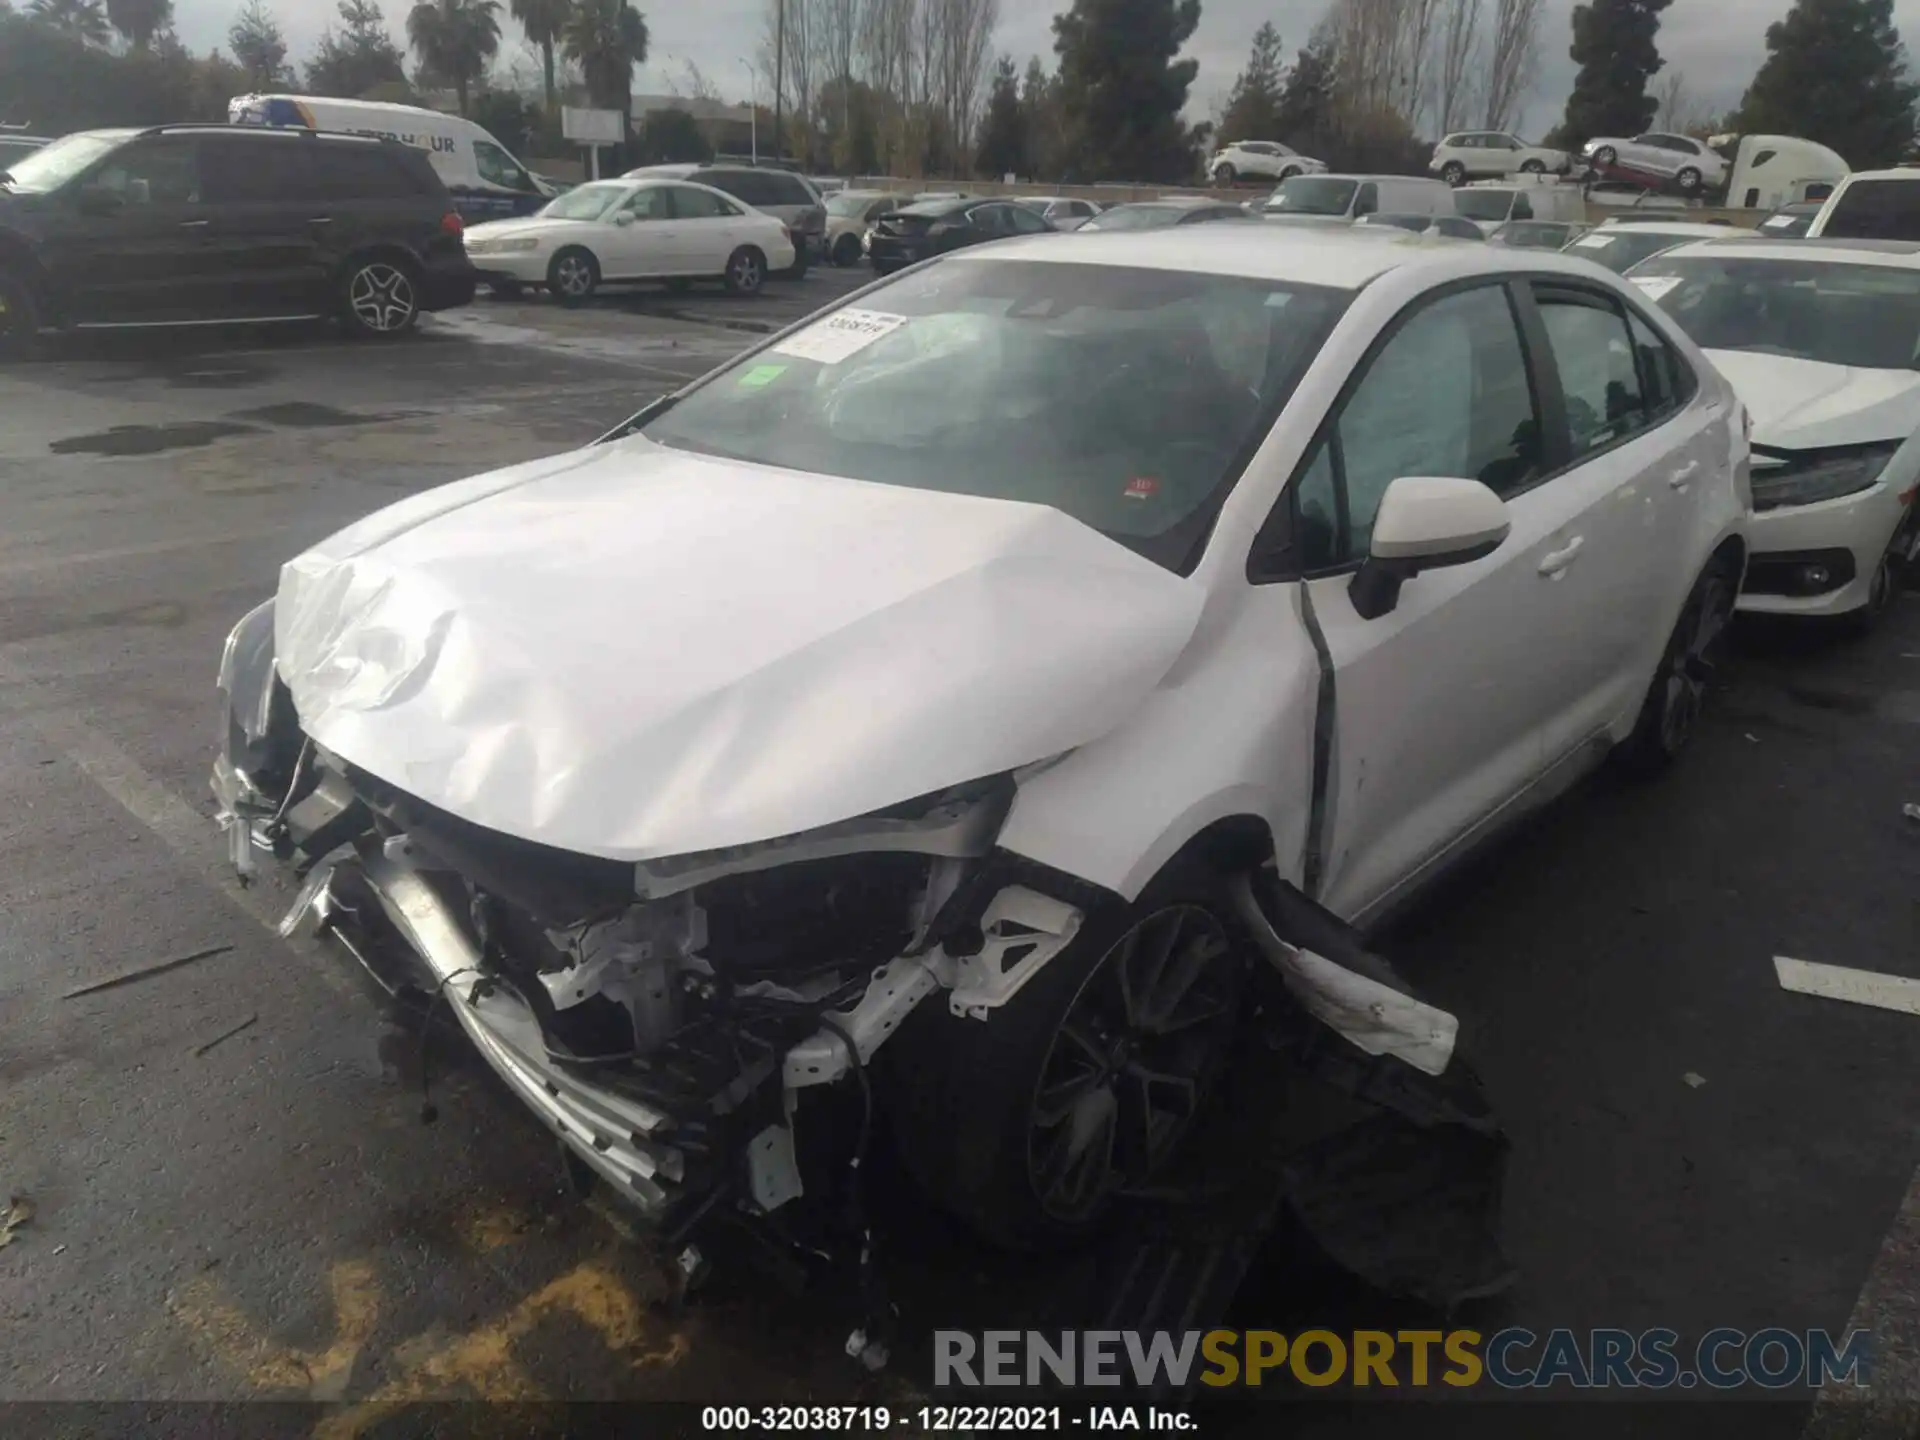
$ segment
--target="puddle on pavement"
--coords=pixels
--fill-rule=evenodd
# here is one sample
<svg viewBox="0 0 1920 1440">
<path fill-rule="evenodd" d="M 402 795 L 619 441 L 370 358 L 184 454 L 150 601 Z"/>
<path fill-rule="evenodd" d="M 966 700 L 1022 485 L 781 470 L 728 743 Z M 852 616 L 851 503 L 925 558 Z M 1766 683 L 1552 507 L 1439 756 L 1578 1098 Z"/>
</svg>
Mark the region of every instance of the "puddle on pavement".
<svg viewBox="0 0 1920 1440">
<path fill-rule="evenodd" d="M 220 365 L 159 372 L 170 389 L 235 389 L 261 384 L 273 378 L 277 372 L 269 367 Z"/>
<path fill-rule="evenodd" d="M 313 402 L 294 401 L 234 412 L 236 419 L 261 423 L 282 428 L 324 428 L 371 424 L 416 417 L 422 413 L 418 411 L 400 411 L 381 413 L 356 413 Z"/>
<path fill-rule="evenodd" d="M 188 421 L 169 424 L 116 426 L 105 431 L 51 442 L 48 449 L 57 454 L 92 454 L 117 457 L 151 455 L 171 450 L 207 446 L 217 440 L 243 434 L 258 433 L 258 426 L 222 421 Z"/>
<path fill-rule="evenodd" d="M 1868 716 L 1897 723 L 1920 724 L 1920 691 L 1898 690 L 1877 694 L 1802 685 L 1783 686 L 1786 697 L 1802 707 L 1853 716 Z"/>
</svg>

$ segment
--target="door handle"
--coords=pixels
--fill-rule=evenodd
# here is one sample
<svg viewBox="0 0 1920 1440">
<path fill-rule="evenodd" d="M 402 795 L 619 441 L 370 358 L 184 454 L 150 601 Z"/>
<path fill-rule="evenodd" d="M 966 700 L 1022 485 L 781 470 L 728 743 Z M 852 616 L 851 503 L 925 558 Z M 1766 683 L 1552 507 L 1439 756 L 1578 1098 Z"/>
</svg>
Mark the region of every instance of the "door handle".
<svg viewBox="0 0 1920 1440">
<path fill-rule="evenodd" d="M 209 221 L 205 219 L 190 219 L 179 223 L 179 228 L 188 229 L 204 229 L 209 225 Z"/>
<path fill-rule="evenodd" d="M 333 223 L 333 217 L 329 216 L 322 216 L 310 219 L 309 224 L 317 226 L 323 226 Z"/>
<path fill-rule="evenodd" d="M 1701 463 L 1696 459 L 1668 475 L 1668 485 L 1676 491 L 1684 491 L 1690 481 L 1700 471 Z"/>
<path fill-rule="evenodd" d="M 1583 547 L 1583 537 L 1576 536 L 1572 538 L 1564 548 L 1550 552 L 1541 559 L 1538 566 L 1539 573 L 1543 576 L 1556 578 L 1574 562 Z"/>
</svg>

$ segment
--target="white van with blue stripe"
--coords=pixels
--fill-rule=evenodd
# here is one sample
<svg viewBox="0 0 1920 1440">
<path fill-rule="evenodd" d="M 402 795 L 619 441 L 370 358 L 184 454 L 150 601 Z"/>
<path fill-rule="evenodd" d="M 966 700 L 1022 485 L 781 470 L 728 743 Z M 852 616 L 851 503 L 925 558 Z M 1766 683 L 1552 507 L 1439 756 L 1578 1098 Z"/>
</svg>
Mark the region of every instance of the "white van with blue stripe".
<svg viewBox="0 0 1920 1440">
<path fill-rule="evenodd" d="M 494 136 L 470 120 L 411 105 L 348 99 L 274 94 L 234 97 L 229 104 L 229 124 L 258 126 L 281 126 L 372 135 L 393 139 L 425 150 L 463 218 L 472 223 L 529 214 L 543 207 L 552 194 Z"/>
</svg>

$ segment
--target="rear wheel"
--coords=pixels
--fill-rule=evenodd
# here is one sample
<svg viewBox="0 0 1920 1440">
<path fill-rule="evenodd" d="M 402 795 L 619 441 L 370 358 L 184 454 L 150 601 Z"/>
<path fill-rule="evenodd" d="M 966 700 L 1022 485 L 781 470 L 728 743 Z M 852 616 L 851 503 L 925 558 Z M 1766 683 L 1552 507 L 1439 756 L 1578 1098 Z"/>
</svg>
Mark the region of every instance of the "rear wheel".
<svg viewBox="0 0 1920 1440">
<path fill-rule="evenodd" d="M 34 348 L 41 323 L 40 313 L 34 292 L 24 280 L 0 270 L 0 360 L 23 358 Z"/>
<path fill-rule="evenodd" d="M 835 241 L 831 253 L 831 260 L 834 265 L 842 267 L 849 267 L 857 265 L 861 256 L 861 246 L 858 238 L 851 234 L 844 234 Z"/>
<path fill-rule="evenodd" d="M 735 294 L 751 296 L 758 293 L 764 284 L 766 273 L 766 259 L 758 249 L 750 246 L 742 246 L 730 256 L 724 275 L 726 289 Z"/>
<path fill-rule="evenodd" d="M 1287 166 L 1281 170 L 1278 177 L 1279 181 L 1283 183 L 1301 173 L 1297 167 Z"/>
<path fill-rule="evenodd" d="M 1702 188 L 1703 179 L 1700 171 L 1696 167 L 1689 166 L 1681 169 L 1676 176 L 1676 182 L 1683 193 L 1694 194 Z"/>
<path fill-rule="evenodd" d="M 1015 1249 L 1034 1249 L 1073 1240 L 1095 1228 L 1112 1199 L 1161 1175 L 1209 1101 L 1237 1031 L 1243 962 L 1217 878 L 1184 860 L 1157 879 L 1135 903 L 1089 917 L 1080 935 L 986 1021 L 954 1017 L 938 995 L 916 1011 L 882 1058 L 893 1057 L 888 1093 L 903 1160 L 925 1190 L 986 1238 Z"/>
<path fill-rule="evenodd" d="M 1592 164 L 1597 167 L 1605 167 L 1612 166 L 1618 157 L 1614 148 L 1610 146 L 1602 146 L 1595 151 L 1592 157 Z"/>
<path fill-rule="evenodd" d="M 1628 774 L 1644 778 L 1660 773 L 1676 761 L 1693 738 L 1714 667 L 1720 658 L 1738 594 L 1739 574 L 1736 559 L 1725 553 L 1715 556 L 1696 581 L 1670 637 L 1633 731 L 1617 755 L 1620 765 Z"/>
<path fill-rule="evenodd" d="M 1466 176 L 1464 165 L 1457 161 L 1449 161 L 1442 167 L 1441 177 L 1449 186 L 1458 187 L 1464 183 Z"/>
<path fill-rule="evenodd" d="M 1531 174 L 1544 174 L 1546 169 L 1544 162 L 1536 158 L 1525 160 L 1520 168 L 1522 173 Z"/>
<path fill-rule="evenodd" d="M 559 251 L 550 263 L 547 280 L 548 289 L 560 303 L 568 306 L 583 304 L 591 298 L 600 283 L 600 269 L 595 256 L 583 248 L 575 246 Z"/>
<path fill-rule="evenodd" d="M 372 338 L 394 338 L 412 329 L 419 316 L 418 282 L 411 266 L 397 259 L 380 256 L 349 262 L 341 288 L 342 316 L 351 333 Z"/>
<path fill-rule="evenodd" d="M 1214 179 L 1219 185 L 1232 186 L 1237 183 L 1238 175 L 1236 168 L 1229 162 L 1216 167 L 1214 174 Z"/>
</svg>

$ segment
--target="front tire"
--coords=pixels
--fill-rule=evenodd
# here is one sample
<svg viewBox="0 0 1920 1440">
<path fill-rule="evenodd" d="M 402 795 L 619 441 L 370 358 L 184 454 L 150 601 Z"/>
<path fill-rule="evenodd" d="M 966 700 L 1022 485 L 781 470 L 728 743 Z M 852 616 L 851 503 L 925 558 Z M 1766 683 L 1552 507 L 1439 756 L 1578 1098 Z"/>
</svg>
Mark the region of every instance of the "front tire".
<svg viewBox="0 0 1920 1440">
<path fill-rule="evenodd" d="M 1612 146 L 1602 146 L 1593 153 L 1592 160 L 1592 165 L 1597 168 L 1611 167 L 1617 159 L 1617 153 Z"/>
<path fill-rule="evenodd" d="M 1683 193 L 1689 195 L 1697 194 L 1702 187 L 1703 177 L 1697 168 L 1689 166 L 1681 169 L 1676 176 L 1676 182 Z"/>
<path fill-rule="evenodd" d="M 1231 163 L 1219 165 L 1213 172 L 1213 178 L 1217 184 L 1228 187 L 1234 186 L 1238 179 L 1238 172 Z"/>
<path fill-rule="evenodd" d="M 34 351 L 42 322 L 40 309 L 35 294 L 26 281 L 0 270 L 0 361 L 23 359 Z"/>
<path fill-rule="evenodd" d="M 349 332 L 368 338 L 391 339 L 407 333 L 417 322 L 420 308 L 418 282 L 411 266 L 394 258 L 379 256 L 349 262 L 340 288 L 341 313 Z"/>
<path fill-rule="evenodd" d="M 882 1057 L 890 1067 L 887 1093 L 903 1162 L 925 1191 L 989 1241 L 1021 1251 L 1070 1243 L 1095 1229 L 1116 1197 L 1164 1172 L 1211 1096 L 1237 1032 L 1244 958 L 1219 879 L 1195 862 L 1181 861 L 1157 878 L 1136 902 L 1089 915 L 1081 933 L 987 1021 L 955 1017 L 939 994 L 918 1008 Z"/>
<path fill-rule="evenodd" d="M 861 255 L 861 247 L 859 239 L 851 234 L 844 234 L 835 241 L 831 253 L 831 262 L 838 267 L 851 267 L 858 265 Z"/>
<path fill-rule="evenodd" d="M 1537 175 L 1544 174 L 1546 170 L 1546 166 L 1543 161 L 1536 158 L 1524 161 L 1521 167 L 1521 173 Z"/>
<path fill-rule="evenodd" d="M 1687 748 L 1696 730 L 1711 675 L 1722 651 L 1739 589 L 1739 566 L 1731 554 L 1717 554 L 1697 579 L 1666 646 L 1633 731 L 1617 756 L 1622 771 L 1635 778 L 1650 778 L 1669 768 Z"/>
<path fill-rule="evenodd" d="M 766 279 L 766 259 L 756 247 L 744 246 L 737 249 L 729 258 L 724 275 L 726 289 L 735 295 L 751 296 L 759 293 Z"/>
<path fill-rule="evenodd" d="M 1449 161 L 1441 169 L 1441 179 L 1450 186 L 1457 188 L 1463 184 L 1466 178 L 1466 173 L 1463 163 L 1456 161 Z"/>
<path fill-rule="evenodd" d="M 547 283 L 550 293 L 563 305 L 578 306 L 590 300 L 600 284 L 601 272 L 595 256 L 584 248 L 576 246 L 564 249 L 555 255 L 549 265 Z"/>
</svg>

